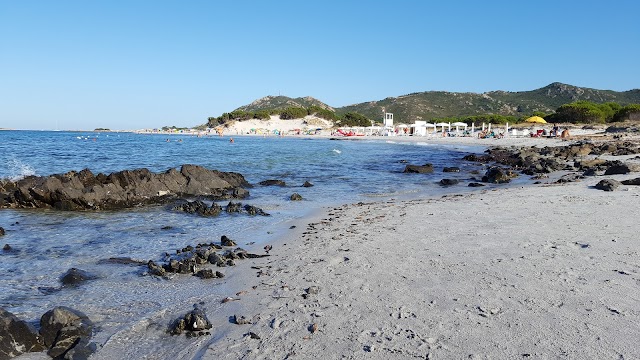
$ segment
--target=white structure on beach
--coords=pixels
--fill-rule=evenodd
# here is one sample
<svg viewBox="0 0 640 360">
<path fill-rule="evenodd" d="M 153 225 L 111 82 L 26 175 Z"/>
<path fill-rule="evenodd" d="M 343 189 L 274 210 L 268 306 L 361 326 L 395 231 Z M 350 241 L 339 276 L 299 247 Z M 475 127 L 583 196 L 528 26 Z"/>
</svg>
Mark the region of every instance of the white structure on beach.
<svg viewBox="0 0 640 360">
<path fill-rule="evenodd" d="M 380 134 L 386 136 L 394 136 L 396 135 L 395 130 L 393 123 L 393 113 L 384 113 L 383 125 L 383 129 L 381 130 Z"/>
</svg>

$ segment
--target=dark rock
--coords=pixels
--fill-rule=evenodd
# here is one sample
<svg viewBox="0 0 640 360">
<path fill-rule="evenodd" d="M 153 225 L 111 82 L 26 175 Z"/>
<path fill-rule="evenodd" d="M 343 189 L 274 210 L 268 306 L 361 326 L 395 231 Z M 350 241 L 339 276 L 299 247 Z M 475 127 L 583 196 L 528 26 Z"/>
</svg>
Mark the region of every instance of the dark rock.
<svg viewBox="0 0 640 360">
<path fill-rule="evenodd" d="M 154 262 L 150 260 L 147 265 L 149 270 L 149 274 L 164 277 L 166 274 L 166 270 L 162 267 L 158 265 Z"/>
<path fill-rule="evenodd" d="M 208 330 L 212 328 L 212 325 L 208 319 L 205 312 L 201 309 L 196 307 L 195 309 L 188 313 L 183 317 L 175 321 L 172 325 L 170 329 L 170 334 L 177 335 L 181 334 L 185 331 L 190 332 L 200 332 L 204 330 Z M 200 335 L 199 333 L 195 335 Z"/>
<path fill-rule="evenodd" d="M 219 266 L 225 266 L 225 261 L 219 254 L 215 253 L 214 253 L 210 255 L 209 254 L 208 261 L 210 263 Z"/>
<path fill-rule="evenodd" d="M 226 235 L 222 235 L 221 238 L 221 245 L 224 246 L 237 246 L 237 245 L 233 240 L 229 239 Z"/>
<path fill-rule="evenodd" d="M 0 236 L 4 236 L 5 234 L 5 229 L 2 227 L 0 227 Z"/>
<path fill-rule="evenodd" d="M 222 211 L 222 207 L 214 202 L 210 207 L 200 200 L 198 200 L 191 202 L 187 201 L 187 202 L 174 206 L 172 210 L 185 212 L 191 214 L 197 214 L 203 216 L 215 216 L 219 215 Z"/>
<path fill-rule="evenodd" d="M 225 211 L 228 213 L 238 213 L 242 211 L 242 205 L 241 203 L 237 203 L 229 202 L 226 207 Z"/>
<path fill-rule="evenodd" d="M 475 182 L 472 182 L 467 185 L 470 187 L 482 187 L 486 185 L 483 184 Z"/>
<path fill-rule="evenodd" d="M 630 179 L 622 181 L 621 183 L 625 185 L 640 185 L 640 178 L 636 178 L 634 179 Z"/>
<path fill-rule="evenodd" d="M 406 166 L 403 172 L 406 173 L 432 173 L 434 170 L 433 165 L 429 163 L 428 163 L 424 165 L 406 165 Z"/>
<path fill-rule="evenodd" d="M 280 180 L 266 180 L 259 182 L 260 185 L 267 186 L 279 186 L 283 187 L 287 185 L 286 184 L 284 181 Z"/>
<path fill-rule="evenodd" d="M 518 175 L 510 170 L 506 170 L 498 167 L 492 167 L 487 170 L 485 175 L 482 179 L 483 182 L 494 183 L 506 183 L 512 181 L 510 180 Z"/>
<path fill-rule="evenodd" d="M 463 160 L 475 162 L 487 163 L 493 161 L 493 158 L 489 155 L 482 155 L 470 154 L 463 157 Z"/>
<path fill-rule="evenodd" d="M 232 197 L 236 199 L 242 199 L 246 198 L 250 195 L 249 191 L 243 188 L 236 187 L 238 188 L 233 189 L 232 193 Z"/>
<path fill-rule="evenodd" d="M 448 186 L 455 185 L 459 183 L 459 180 L 457 179 L 441 179 L 440 181 L 440 185 L 444 186 Z"/>
<path fill-rule="evenodd" d="M 0 359 L 9 359 L 28 352 L 38 352 L 46 350 L 43 340 L 34 327 L 26 322 L 21 320 L 11 313 L 0 307 Z"/>
<path fill-rule="evenodd" d="M 301 186 L 304 187 L 313 187 L 314 185 L 308 181 L 305 181 L 303 185 Z"/>
<path fill-rule="evenodd" d="M 584 175 L 583 175 L 572 173 L 564 175 L 561 178 L 556 181 L 556 183 L 563 183 L 576 182 L 581 180 L 584 179 Z"/>
<path fill-rule="evenodd" d="M 293 201 L 299 201 L 303 199 L 301 195 L 297 193 L 293 193 L 290 197 L 290 200 Z"/>
<path fill-rule="evenodd" d="M 40 333 L 43 338 L 45 344 L 49 349 L 47 354 L 54 358 L 70 358 L 70 355 L 74 354 L 73 358 L 79 359 L 88 357 L 91 353 L 95 351 L 95 345 L 89 342 L 92 335 L 93 328 L 93 324 L 85 314 L 76 310 L 61 306 L 53 309 L 45 313 L 40 320 Z"/>
<path fill-rule="evenodd" d="M 613 191 L 617 189 L 621 184 L 619 181 L 611 179 L 604 179 L 597 183 L 595 186 L 596 189 L 607 191 Z"/>
<path fill-rule="evenodd" d="M 71 268 L 62 276 L 60 280 L 63 285 L 68 286 L 75 286 L 81 283 L 89 280 L 93 280 L 97 278 L 96 276 L 83 270 L 75 268 Z"/>
<path fill-rule="evenodd" d="M 248 205 L 248 204 L 244 206 L 244 210 L 250 215 L 255 216 L 255 215 L 266 216 L 270 216 L 269 214 L 265 212 L 260 208 L 250 205 Z"/>
<path fill-rule="evenodd" d="M 443 172 L 460 172 L 460 168 L 458 167 L 444 167 L 443 170 Z"/>
<path fill-rule="evenodd" d="M 171 226 L 164 226 L 160 228 L 162 229 L 160 230 L 170 230 L 174 228 Z"/>
<path fill-rule="evenodd" d="M 9 244 L 5 244 L 3 247 L 3 251 L 11 251 L 12 249 L 12 248 Z"/>
<path fill-rule="evenodd" d="M 11 208 L 52 208 L 62 210 L 111 210 L 135 207 L 140 205 L 164 203 L 179 196 L 204 196 L 215 199 L 229 197 L 229 193 L 248 184 L 242 175 L 236 173 L 216 171 L 193 165 L 183 165 L 180 170 L 171 169 L 163 173 L 152 173 L 146 169 L 128 170 L 112 173 L 108 176 L 101 174 L 95 176 L 88 170 L 77 172 L 73 171 L 63 174 L 59 174 L 42 177 L 30 176 L 16 182 L 0 181 L 0 207 Z"/>
<path fill-rule="evenodd" d="M 609 175 L 626 174 L 632 171 L 632 170 L 628 164 L 621 164 L 623 163 L 619 164 L 613 165 L 607 168 L 604 174 L 605 175 Z"/>
<path fill-rule="evenodd" d="M 204 269 L 199 271 L 195 274 L 195 275 L 203 279 L 221 278 L 225 276 L 222 273 L 218 271 L 214 272 L 213 270 L 209 269 Z"/>
</svg>

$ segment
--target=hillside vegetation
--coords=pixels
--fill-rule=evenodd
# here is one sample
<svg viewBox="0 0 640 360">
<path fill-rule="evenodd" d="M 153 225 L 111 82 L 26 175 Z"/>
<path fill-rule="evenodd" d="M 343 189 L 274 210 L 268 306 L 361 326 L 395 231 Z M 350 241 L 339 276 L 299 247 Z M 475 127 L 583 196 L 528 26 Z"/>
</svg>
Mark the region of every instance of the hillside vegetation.
<svg viewBox="0 0 640 360">
<path fill-rule="evenodd" d="M 394 113 L 395 123 L 413 123 L 417 120 L 433 121 L 493 122 L 491 123 L 519 122 L 532 115 L 542 116 L 550 122 L 601 123 L 623 120 L 637 116 L 640 108 L 640 88 L 623 92 L 585 88 L 559 83 L 553 83 L 542 88 L 530 91 L 517 92 L 495 91 L 484 93 L 463 93 L 436 91 L 423 92 L 394 97 L 336 108 L 330 106 L 312 97 L 294 98 L 283 96 L 268 96 L 217 117 L 209 117 L 207 125 L 213 127 L 231 120 L 267 119 L 272 115 L 278 115 L 283 119 L 301 118 L 310 114 L 332 121 L 338 126 L 369 126 L 372 121 L 380 123 L 385 112 Z"/>
</svg>

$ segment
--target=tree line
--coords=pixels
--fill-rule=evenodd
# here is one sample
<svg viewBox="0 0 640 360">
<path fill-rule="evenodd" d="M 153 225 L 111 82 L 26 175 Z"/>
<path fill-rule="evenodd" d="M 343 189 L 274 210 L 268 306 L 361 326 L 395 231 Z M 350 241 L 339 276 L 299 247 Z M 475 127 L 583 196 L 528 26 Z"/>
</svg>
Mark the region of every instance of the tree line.
<svg viewBox="0 0 640 360">
<path fill-rule="evenodd" d="M 613 102 L 601 103 L 596 103 L 588 101 L 577 101 L 572 103 L 562 105 L 554 112 L 549 114 L 537 111 L 525 116 L 509 116 L 494 114 L 467 116 L 435 118 L 431 120 L 434 122 L 464 122 L 468 124 L 485 122 L 497 124 L 514 123 L 524 122 L 528 118 L 532 116 L 538 116 L 543 118 L 550 123 L 600 124 L 623 121 L 627 120 L 634 114 L 640 115 L 640 104 L 632 104 L 624 106 Z"/>
<path fill-rule="evenodd" d="M 261 110 L 253 112 L 249 112 L 240 110 L 236 110 L 229 113 L 224 113 L 218 117 L 209 117 L 207 126 L 212 128 L 226 123 L 233 120 L 242 121 L 253 119 L 264 120 L 268 120 L 272 116 L 279 116 L 280 119 L 286 120 L 302 118 L 308 115 L 314 115 L 320 118 L 331 121 L 338 126 L 371 126 L 372 121 L 365 116 L 361 114 L 353 112 L 349 112 L 342 115 L 338 115 L 333 111 L 316 106 L 311 106 L 307 108 L 297 107 L 289 107 L 282 109 Z"/>
</svg>

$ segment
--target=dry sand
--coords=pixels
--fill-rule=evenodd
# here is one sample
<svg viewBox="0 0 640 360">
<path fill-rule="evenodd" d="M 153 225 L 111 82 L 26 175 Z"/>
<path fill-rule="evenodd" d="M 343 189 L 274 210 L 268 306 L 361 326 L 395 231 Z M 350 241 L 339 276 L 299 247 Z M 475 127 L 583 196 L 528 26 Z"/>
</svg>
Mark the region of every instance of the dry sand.
<svg viewBox="0 0 640 360">
<path fill-rule="evenodd" d="M 214 320 L 214 339 L 197 350 L 197 357 L 212 359 L 310 359 L 314 358 L 385 359 L 514 359 L 518 358 L 615 359 L 640 359 L 640 244 L 638 240 L 640 188 L 629 186 L 612 193 L 591 188 L 601 178 L 592 178 L 578 183 L 513 188 L 428 199 L 349 205 L 327 210 L 316 222 L 295 229 L 272 249 L 273 257 L 256 261 L 233 278 L 229 296 L 242 299 L 221 305 L 227 316 L 244 315 L 254 323 L 236 326 L 226 318 Z M 633 176 L 613 176 L 620 179 Z"/>
</svg>

